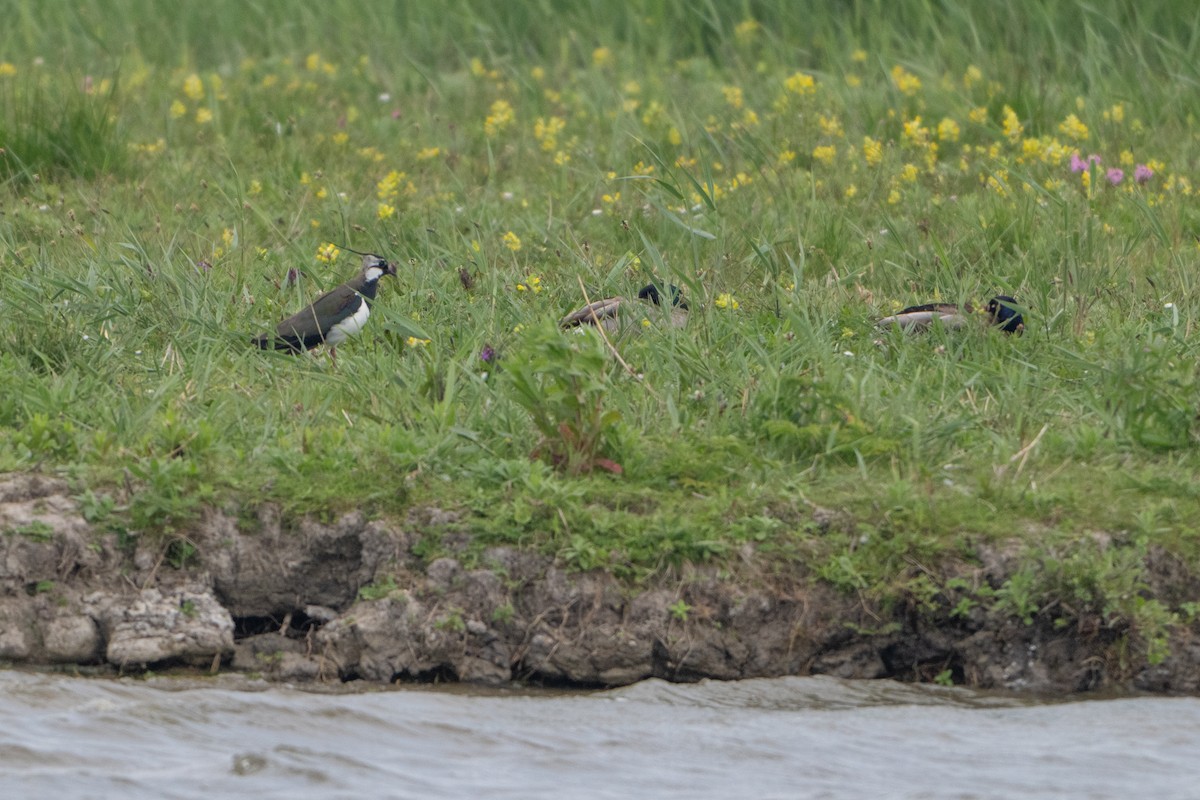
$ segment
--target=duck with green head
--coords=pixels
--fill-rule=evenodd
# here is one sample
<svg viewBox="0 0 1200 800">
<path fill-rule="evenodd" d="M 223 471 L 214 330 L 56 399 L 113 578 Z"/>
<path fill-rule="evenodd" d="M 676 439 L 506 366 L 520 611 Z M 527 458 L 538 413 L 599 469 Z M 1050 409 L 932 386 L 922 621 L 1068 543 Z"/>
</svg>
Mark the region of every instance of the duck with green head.
<svg viewBox="0 0 1200 800">
<path fill-rule="evenodd" d="M 897 327 L 907 332 L 917 332 L 927 330 L 936 324 L 949 329 L 960 329 L 966 327 L 976 315 L 976 308 L 970 302 L 962 306 L 943 303 L 928 303 L 905 308 L 896 314 L 878 319 L 875 325 L 886 328 Z M 1020 306 L 1014 298 L 1006 295 L 997 295 L 989 300 L 985 308 L 987 324 L 1007 333 L 1021 334 L 1025 330 Z"/>
</svg>

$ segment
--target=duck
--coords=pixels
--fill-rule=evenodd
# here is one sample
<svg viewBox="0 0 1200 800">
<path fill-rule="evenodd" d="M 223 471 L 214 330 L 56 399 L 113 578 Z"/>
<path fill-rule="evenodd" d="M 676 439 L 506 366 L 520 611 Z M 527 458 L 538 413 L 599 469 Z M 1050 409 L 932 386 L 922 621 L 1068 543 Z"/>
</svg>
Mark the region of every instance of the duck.
<svg viewBox="0 0 1200 800">
<path fill-rule="evenodd" d="M 967 326 L 976 310 L 970 302 L 962 306 L 944 303 L 928 303 L 908 307 L 895 314 L 877 320 L 876 325 L 880 327 L 898 327 L 907 332 L 925 331 L 937 323 L 948 329 L 959 329 Z M 1021 334 L 1024 330 L 1024 323 L 1019 304 L 1012 296 L 998 295 L 989 300 L 985 308 L 989 325 L 996 327 L 1008 334 Z"/>
<path fill-rule="evenodd" d="M 328 346 L 331 357 L 336 361 L 336 346 L 363 330 L 370 315 L 371 305 L 376 296 L 379 279 L 386 275 L 397 276 L 396 266 L 378 254 L 362 253 L 362 268 L 356 277 L 320 296 L 307 307 L 279 323 L 273 333 L 259 335 L 252 340 L 260 349 L 271 349 L 296 354 L 309 350 L 323 344 Z"/>
<path fill-rule="evenodd" d="M 608 332 L 618 332 L 624 327 L 635 326 L 647 317 L 653 318 L 657 314 L 661 315 L 664 302 L 663 294 L 658 285 L 649 283 L 638 291 L 636 302 L 621 296 L 611 297 L 593 302 L 566 315 L 560 322 L 560 328 L 567 329 L 586 326 L 599 326 Z M 668 323 L 671 327 L 680 328 L 687 324 L 689 307 L 677 285 L 667 284 L 667 294 L 670 299 L 670 312 L 668 316 Z"/>
</svg>

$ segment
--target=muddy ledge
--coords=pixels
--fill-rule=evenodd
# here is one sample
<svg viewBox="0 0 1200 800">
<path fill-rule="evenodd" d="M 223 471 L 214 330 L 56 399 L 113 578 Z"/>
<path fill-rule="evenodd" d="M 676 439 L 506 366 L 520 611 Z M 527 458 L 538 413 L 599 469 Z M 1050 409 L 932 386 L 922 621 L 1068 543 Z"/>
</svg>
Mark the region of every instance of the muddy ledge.
<svg viewBox="0 0 1200 800">
<path fill-rule="evenodd" d="M 744 552 L 745 574 L 725 580 L 714 570 L 693 568 L 674 580 L 633 590 L 605 572 L 568 573 L 546 557 L 503 547 L 486 552 L 481 569 L 467 569 L 450 557 L 426 563 L 413 553 L 414 531 L 440 526 L 457 529 L 455 516 L 435 509 L 416 509 L 403 521 L 369 521 L 354 513 L 326 525 L 308 519 L 286 524 L 271 505 L 261 506 L 251 521 L 213 510 L 186 532 L 188 546 L 139 540 L 124 549 L 115 534 L 90 526 L 64 481 L 38 475 L 0 475 L 0 661 L 34 666 L 103 664 L 122 671 L 179 665 L 250 672 L 281 681 L 346 681 L 455 680 L 497 684 L 517 680 L 588 686 L 616 686 L 651 677 L 680 681 L 822 674 L 848 678 L 923 680 L 946 674 L 964 686 L 1060 694 L 1108 687 L 1197 694 L 1200 689 L 1200 642 L 1192 629 L 1172 636 L 1170 655 L 1160 665 L 1132 662 L 1119 631 L 1020 623 L 979 613 L 967 619 L 933 618 L 902 608 L 890 619 L 806 576 L 755 570 L 756 553 Z M 1003 580 L 1004 558 L 973 568 L 995 584 Z M 1185 573 L 1163 590 L 1191 590 L 1195 581 Z"/>
</svg>

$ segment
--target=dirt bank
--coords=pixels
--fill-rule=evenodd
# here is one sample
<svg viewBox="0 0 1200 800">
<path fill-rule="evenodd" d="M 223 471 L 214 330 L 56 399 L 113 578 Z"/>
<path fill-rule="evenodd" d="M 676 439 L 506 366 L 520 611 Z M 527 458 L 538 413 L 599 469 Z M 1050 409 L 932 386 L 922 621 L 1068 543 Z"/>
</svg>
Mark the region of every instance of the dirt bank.
<svg viewBox="0 0 1200 800">
<path fill-rule="evenodd" d="M 419 532 L 442 526 L 460 529 L 454 516 L 437 509 L 414 509 L 405 520 L 371 521 L 352 513 L 331 524 L 282 520 L 272 505 L 236 517 L 213 509 L 172 543 L 156 537 L 125 538 L 88 524 L 65 482 L 36 474 L 0 475 L 0 660 L 30 665 L 105 664 L 124 671 L 180 664 L 254 672 L 278 680 L 457 680 L 493 683 L 527 680 L 594 686 L 627 684 L 651 676 L 677 681 L 813 674 L 855 678 L 946 679 L 969 686 L 1060 693 L 1112 687 L 1195 693 L 1200 690 L 1200 642 L 1192 629 L 1171 636 L 1169 656 L 1155 667 L 1130 651 L 1121 630 L 1082 624 L 1063 629 L 975 612 L 964 617 L 900 607 L 887 614 L 795 571 L 780 574 L 751 550 L 742 553 L 736 577 L 697 567 L 667 581 L 633 588 L 602 572 L 568 573 L 544 556 L 500 547 L 487 552 L 476 570 L 445 556 L 427 563 L 412 551 Z M 999 585 L 1004 579 L 1004 555 L 982 552 L 980 566 L 963 567 L 964 574 Z M 1157 569 L 1157 593 L 1195 592 L 1195 581 L 1184 570 Z"/>
</svg>

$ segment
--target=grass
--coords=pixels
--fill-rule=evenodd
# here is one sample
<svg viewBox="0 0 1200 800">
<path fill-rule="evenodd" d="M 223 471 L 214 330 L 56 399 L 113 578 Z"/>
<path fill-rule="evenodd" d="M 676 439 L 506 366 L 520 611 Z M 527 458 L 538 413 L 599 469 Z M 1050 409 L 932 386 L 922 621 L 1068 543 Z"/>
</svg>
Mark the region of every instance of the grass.
<svg viewBox="0 0 1200 800">
<path fill-rule="evenodd" d="M 0 433 L 0 469 L 49 469 L 69 474 L 126 535 L 177 535 L 205 504 L 277 502 L 289 513 L 397 515 L 416 503 L 459 509 L 477 550 L 498 542 L 547 551 L 578 569 L 605 567 L 636 581 L 700 561 L 735 566 L 745 545 L 879 603 L 987 604 L 1026 619 L 1091 611 L 1143 626 L 1147 651 L 1195 609 L 1147 597 L 1146 554 L 1157 548 L 1195 569 L 1198 470 L 1196 134 L 1188 111 L 1200 61 L 1197 19 L 1164 2 L 960 4 L 867 1 L 796 11 L 793 4 L 538 2 L 498 11 L 486 2 L 256 5 L 213 3 L 162 16 L 145 0 L 83 0 L 68 7 L 18 2 L 0 43 Z M 383 253 L 402 264 L 399 278 L 384 284 L 368 331 L 330 360 L 252 351 L 249 339 L 356 271 L 352 255 L 320 260 L 325 241 Z M 558 335 L 553 321 L 591 296 L 633 292 L 652 277 L 681 286 L 693 311 L 690 327 L 617 339 L 620 363 L 599 338 Z M 1026 305 L 1027 334 L 880 335 L 871 320 L 915 301 L 985 299 L 1003 291 Z M 981 544 L 1016 547 L 1018 570 L 1003 586 L 951 586 L 938 564 L 977 560 Z M 812 506 L 840 509 L 851 522 L 829 530 L 812 522 Z"/>
</svg>

